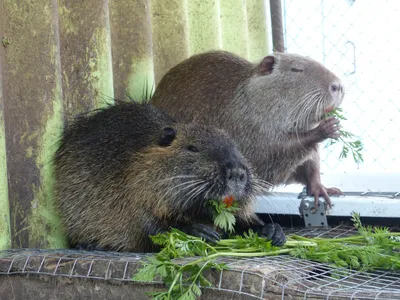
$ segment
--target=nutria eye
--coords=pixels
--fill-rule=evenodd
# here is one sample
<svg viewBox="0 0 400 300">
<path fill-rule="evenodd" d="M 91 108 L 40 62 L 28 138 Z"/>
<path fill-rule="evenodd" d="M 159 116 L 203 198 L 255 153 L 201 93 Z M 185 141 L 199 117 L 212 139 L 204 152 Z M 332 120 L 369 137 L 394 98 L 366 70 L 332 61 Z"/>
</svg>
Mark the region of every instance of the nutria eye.
<svg viewBox="0 0 400 300">
<path fill-rule="evenodd" d="M 303 70 L 302 69 L 292 68 L 291 67 L 291 71 L 296 72 L 303 72 Z"/>
<path fill-rule="evenodd" d="M 188 147 L 187 145 L 187 150 L 193 152 L 199 152 L 199 151 L 195 146 L 191 145 L 189 145 Z"/>
</svg>

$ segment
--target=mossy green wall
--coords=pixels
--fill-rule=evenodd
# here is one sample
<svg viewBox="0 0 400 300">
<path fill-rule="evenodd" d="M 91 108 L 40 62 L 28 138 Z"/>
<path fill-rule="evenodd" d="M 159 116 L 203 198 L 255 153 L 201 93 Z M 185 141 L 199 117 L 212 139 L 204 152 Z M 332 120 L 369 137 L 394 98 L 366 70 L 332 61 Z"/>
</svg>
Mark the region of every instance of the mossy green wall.
<svg viewBox="0 0 400 300">
<path fill-rule="evenodd" d="M 146 89 L 151 89 L 171 67 L 193 54 L 213 49 L 225 49 L 241 55 L 251 60 L 257 60 L 268 54 L 267 23 L 269 12 L 264 0 L 132 0 L 128 1 L 106 0 L 19 0 L 0 0 L 0 38 L 6 38 L 0 50 L 0 249 L 12 247 L 30 247 L 57 248 L 66 246 L 66 241 L 53 200 L 53 175 L 51 161 L 57 145 L 57 139 L 66 121 L 76 114 L 100 107 L 113 102 L 113 98 L 123 98 L 127 92 L 139 99 Z"/>
</svg>

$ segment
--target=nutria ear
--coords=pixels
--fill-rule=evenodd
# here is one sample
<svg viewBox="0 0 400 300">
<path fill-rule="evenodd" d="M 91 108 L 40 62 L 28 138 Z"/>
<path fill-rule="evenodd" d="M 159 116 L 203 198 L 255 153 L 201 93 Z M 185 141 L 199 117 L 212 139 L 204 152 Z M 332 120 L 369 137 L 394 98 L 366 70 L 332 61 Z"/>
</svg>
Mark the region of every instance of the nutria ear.
<svg viewBox="0 0 400 300">
<path fill-rule="evenodd" d="M 267 56 L 266 55 L 260 64 L 259 69 L 260 74 L 265 75 L 271 74 L 272 73 L 275 62 L 275 60 L 273 56 Z"/>
<path fill-rule="evenodd" d="M 164 127 L 162 131 L 162 133 L 159 139 L 159 145 L 165 147 L 171 145 L 172 142 L 175 138 L 177 133 L 175 129 L 171 127 Z"/>
</svg>

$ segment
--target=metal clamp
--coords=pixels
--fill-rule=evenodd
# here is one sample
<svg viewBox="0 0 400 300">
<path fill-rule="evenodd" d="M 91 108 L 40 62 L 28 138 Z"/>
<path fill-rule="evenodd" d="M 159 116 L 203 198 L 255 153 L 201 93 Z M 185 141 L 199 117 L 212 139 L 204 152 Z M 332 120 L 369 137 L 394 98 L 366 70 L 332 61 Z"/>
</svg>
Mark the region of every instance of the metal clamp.
<svg viewBox="0 0 400 300">
<path fill-rule="evenodd" d="M 327 203 L 319 201 L 318 207 L 315 207 L 314 199 L 309 198 L 308 201 L 305 187 L 298 197 L 302 199 L 299 208 L 300 213 L 303 217 L 305 223 L 305 227 L 328 227 L 328 224 L 326 215 L 327 207 Z"/>
</svg>

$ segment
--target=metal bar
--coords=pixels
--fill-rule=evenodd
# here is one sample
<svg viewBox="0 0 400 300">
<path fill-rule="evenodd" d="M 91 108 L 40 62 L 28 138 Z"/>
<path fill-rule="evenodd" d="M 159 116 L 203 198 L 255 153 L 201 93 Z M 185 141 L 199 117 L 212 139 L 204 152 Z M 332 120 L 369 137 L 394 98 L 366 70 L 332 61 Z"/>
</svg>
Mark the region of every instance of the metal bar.
<svg viewBox="0 0 400 300">
<path fill-rule="evenodd" d="M 400 218 L 400 203 L 399 199 L 387 196 L 388 197 L 370 196 L 362 196 L 350 195 L 348 196 L 332 197 L 333 207 L 331 210 L 327 212 L 327 216 L 340 216 L 344 217 L 351 216 L 352 212 L 357 212 L 363 217 L 396 218 Z M 258 213 L 276 214 L 293 215 L 300 215 L 299 211 L 300 201 L 295 193 L 274 193 L 276 194 L 257 197 L 255 205 L 255 211 Z M 308 200 L 312 200 L 312 198 L 308 196 Z M 321 198 L 319 198 L 321 202 L 325 201 Z"/>
<path fill-rule="evenodd" d="M 284 38 L 283 31 L 283 23 L 282 18 L 283 20 L 282 11 L 282 5 L 281 0 L 270 0 L 270 8 L 271 18 L 272 32 L 273 46 L 273 50 L 277 52 L 285 52 Z"/>
</svg>

